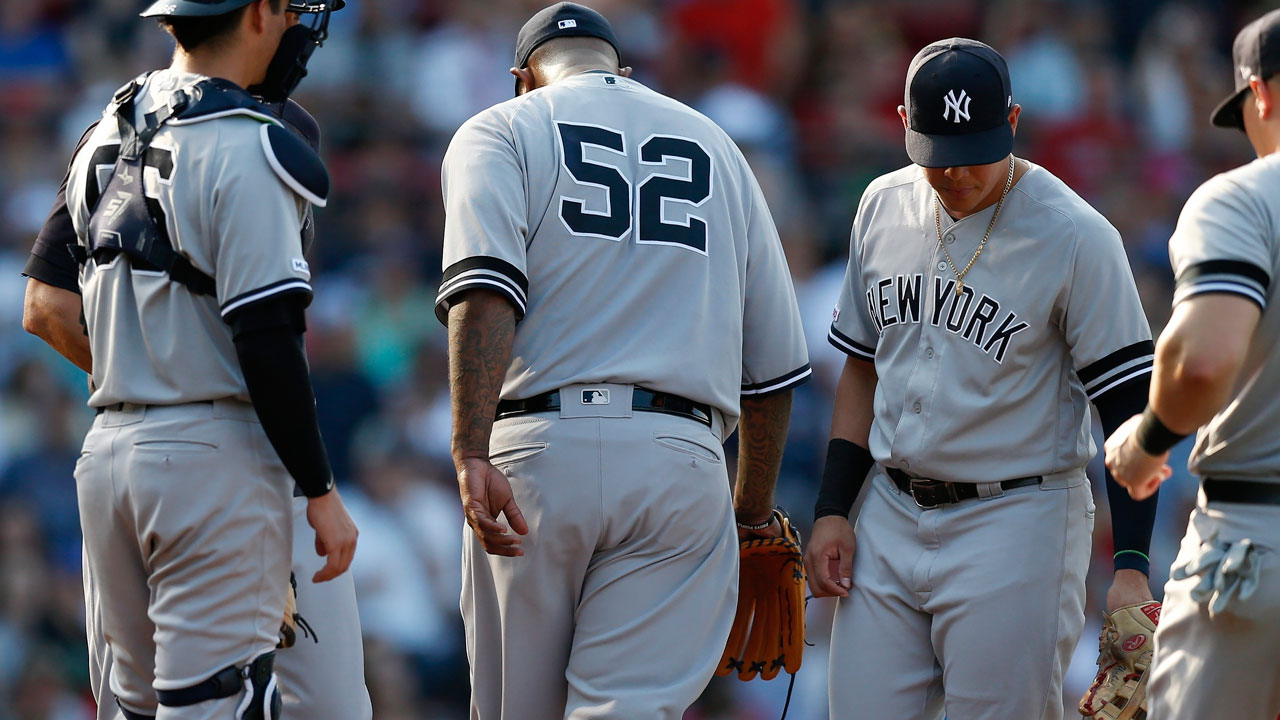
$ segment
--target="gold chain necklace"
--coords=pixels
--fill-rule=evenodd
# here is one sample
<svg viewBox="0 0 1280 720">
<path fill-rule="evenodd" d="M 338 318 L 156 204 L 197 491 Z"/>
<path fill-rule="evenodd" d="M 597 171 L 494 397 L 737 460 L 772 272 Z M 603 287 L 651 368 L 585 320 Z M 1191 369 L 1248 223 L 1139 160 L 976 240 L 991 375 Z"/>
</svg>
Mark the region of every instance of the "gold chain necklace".
<svg viewBox="0 0 1280 720">
<path fill-rule="evenodd" d="M 939 246 L 943 251 L 950 266 L 957 279 L 955 290 L 956 296 L 960 295 L 964 285 L 963 279 L 977 261 L 987 242 L 999 215 L 1004 201 L 1012 186 L 1015 169 L 1015 158 L 1010 154 L 1009 171 L 1005 187 L 983 237 L 977 249 L 971 259 L 963 270 L 958 270 L 944 243 L 943 238 L 940 217 L 940 200 L 935 192 L 935 221 Z"/>
</svg>

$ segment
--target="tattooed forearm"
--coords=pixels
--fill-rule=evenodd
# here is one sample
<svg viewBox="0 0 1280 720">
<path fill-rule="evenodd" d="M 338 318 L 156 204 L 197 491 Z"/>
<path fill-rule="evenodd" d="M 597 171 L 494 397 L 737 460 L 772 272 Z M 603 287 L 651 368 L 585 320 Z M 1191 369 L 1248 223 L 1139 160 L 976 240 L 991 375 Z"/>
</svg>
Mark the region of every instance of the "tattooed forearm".
<svg viewBox="0 0 1280 720">
<path fill-rule="evenodd" d="M 734 501 L 736 514 L 740 519 L 754 520 L 764 518 L 773 506 L 774 489 L 779 471 L 789 424 L 792 401 L 792 391 L 788 390 L 760 398 L 745 396 L 741 399 L 742 413 L 739 425 L 739 459 Z"/>
<path fill-rule="evenodd" d="M 471 290 L 449 309 L 449 376 L 453 425 L 451 448 L 455 463 L 466 457 L 488 457 L 489 441 L 502 383 L 510 363 L 515 327 L 514 311 L 511 305 L 498 294 L 482 290 Z"/>
</svg>

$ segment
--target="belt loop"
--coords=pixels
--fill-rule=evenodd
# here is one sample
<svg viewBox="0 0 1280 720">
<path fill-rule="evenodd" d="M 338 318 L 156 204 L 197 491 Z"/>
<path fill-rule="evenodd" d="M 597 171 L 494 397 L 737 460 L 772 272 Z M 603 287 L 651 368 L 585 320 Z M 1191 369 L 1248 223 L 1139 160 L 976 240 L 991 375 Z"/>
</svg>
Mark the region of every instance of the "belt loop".
<svg viewBox="0 0 1280 720">
<path fill-rule="evenodd" d="M 1000 481 L 993 482 L 977 483 L 976 488 L 979 499 L 987 499 L 1000 497 L 1004 495 L 1004 490 Z"/>
</svg>

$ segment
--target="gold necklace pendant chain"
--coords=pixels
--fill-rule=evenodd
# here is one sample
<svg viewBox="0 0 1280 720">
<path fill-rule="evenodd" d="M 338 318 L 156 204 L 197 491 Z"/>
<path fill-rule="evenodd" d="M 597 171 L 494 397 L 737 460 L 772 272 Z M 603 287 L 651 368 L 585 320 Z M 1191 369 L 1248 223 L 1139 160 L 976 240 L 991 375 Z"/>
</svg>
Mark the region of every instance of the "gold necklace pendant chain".
<svg viewBox="0 0 1280 720">
<path fill-rule="evenodd" d="M 973 256 L 963 270 L 958 270 L 944 243 L 943 238 L 940 217 L 940 200 L 935 192 L 935 222 L 939 246 L 942 250 L 957 280 L 954 293 L 959 296 L 964 286 L 963 279 L 979 258 L 990 236 L 1001 210 L 1004 201 L 1012 187 L 1015 169 L 1015 159 L 1011 154 L 1008 175 L 1004 189 L 983 237 Z"/>
</svg>

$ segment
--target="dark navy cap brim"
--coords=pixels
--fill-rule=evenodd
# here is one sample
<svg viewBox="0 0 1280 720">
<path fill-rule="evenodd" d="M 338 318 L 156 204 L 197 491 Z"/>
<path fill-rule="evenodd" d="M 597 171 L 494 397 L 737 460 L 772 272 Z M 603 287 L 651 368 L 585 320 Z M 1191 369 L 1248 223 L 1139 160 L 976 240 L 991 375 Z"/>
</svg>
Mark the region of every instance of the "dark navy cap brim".
<svg viewBox="0 0 1280 720">
<path fill-rule="evenodd" d="M 906 151 L 912 162 L 923 167 L 936 168 L 973 166 L 995 163 L 1007 157 L 1013 150 L 1013 131 L 1011 125 L 1006 122 L 988 130 L 962 134 L 940 134 L 928 135 L 908 129 L 906 133 Z"/>
<path fill-rule="evenodd" d="M 233 11 L 250 3 L 254 0 L 157 0 L 139 15 L 144 18 L 171 16 L 197 17 L 222 15 Z M 346 4 L 345 0 L 291 0 L 286 8 L 291 12 L 300 12 L 311 13 L 320 12 L 325 5 L 330 12 L 341 10 Z M 305 6 L 305 10 L 291 8 L 295 6 Z"/>
<path fill-rule="evenodd" d="M 1220 103 L 1213 111 L 1210 118 L 1212 125 L 1218 127 L 1244 130 L 1242 107 L 1244 97 L 1252 90 L 1248 86 L 1235 92 Z"/>
</svg>

